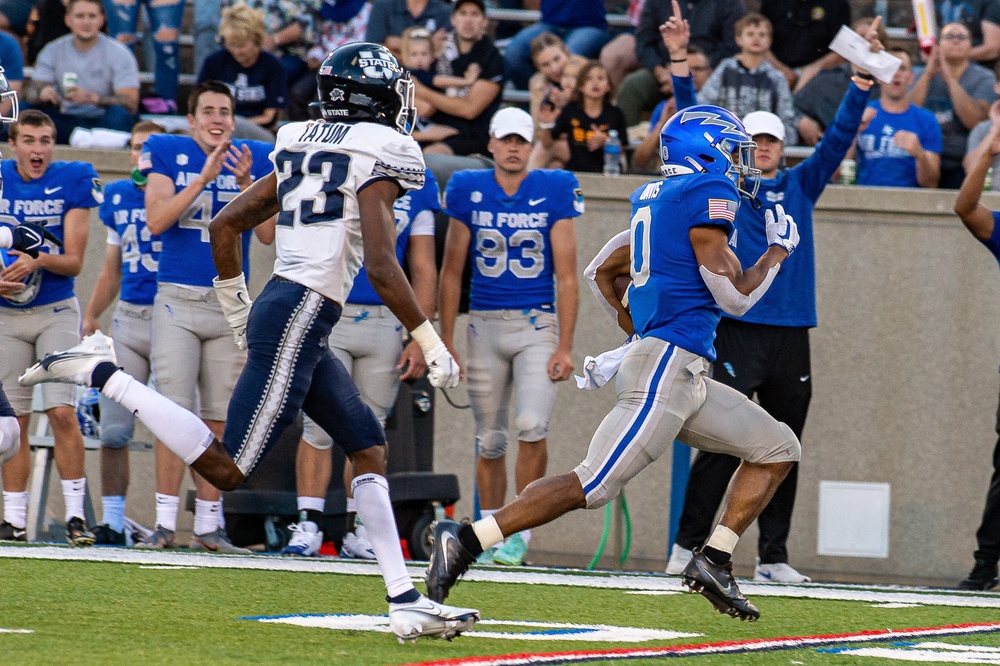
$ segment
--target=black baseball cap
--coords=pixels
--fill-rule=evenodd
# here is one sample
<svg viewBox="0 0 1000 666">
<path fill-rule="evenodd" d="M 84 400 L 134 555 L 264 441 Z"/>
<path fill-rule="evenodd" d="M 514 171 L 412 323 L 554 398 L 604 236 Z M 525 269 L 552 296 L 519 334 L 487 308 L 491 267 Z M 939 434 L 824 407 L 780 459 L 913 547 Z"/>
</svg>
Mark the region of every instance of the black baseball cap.
<svg viewBox="0 0 1000 666">
<path fill-rule="evenodd" d="M 486 8 L 484 0 L 455 0 L 452 12 L 453 13 L 457 12 L 460 7 L 465 4 L 473 4 L 477 6 L 485 15 L 486 11 Z"/>
</svg>

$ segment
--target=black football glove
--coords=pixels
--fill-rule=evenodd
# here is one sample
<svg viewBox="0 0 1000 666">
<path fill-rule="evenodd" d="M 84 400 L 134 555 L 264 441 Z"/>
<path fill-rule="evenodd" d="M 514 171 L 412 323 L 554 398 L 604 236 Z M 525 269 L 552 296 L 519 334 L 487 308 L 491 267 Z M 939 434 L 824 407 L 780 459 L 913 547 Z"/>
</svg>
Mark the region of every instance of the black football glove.
<svg viewBox="0 0 1000 666">
<path fill-rule="evenodd" d="M 58 247 L 62 247 L 61 241 L 52 233 L 37 223 L 25 222 L 13 228 L 12 233 L 13 238 L 12 249 L 22 252 L 33 258 L 37 258 L 40 250 L 46 241 Z"/>
</svg>

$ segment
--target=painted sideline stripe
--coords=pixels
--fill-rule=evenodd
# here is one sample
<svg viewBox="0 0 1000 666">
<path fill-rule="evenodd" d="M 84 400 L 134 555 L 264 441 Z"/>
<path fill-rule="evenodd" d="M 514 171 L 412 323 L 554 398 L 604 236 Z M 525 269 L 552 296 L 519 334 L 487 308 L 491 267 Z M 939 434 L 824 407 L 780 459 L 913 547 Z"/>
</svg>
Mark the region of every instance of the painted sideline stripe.
<svg viewBox="0 0 1000 666">
<path fill-rule="evenodd" d="M 1000 632 L 1000 623 L 983 623 L 897 630 L 876 630 L 853 633 L 779 638 L 644 648 L 623 648 L 607 650 L 575 651 L 548 653 L 525 653 L 493 656 L 467 657 L 417 663 L 412 666 L 519 666 L 531 664 L 571 664 L 605 660 L 619 660 L 649 658 L 671 658 L 695 656 L 709 654 L 734 654 L 807 648 L 844 643 L 869 643 L 938 636 L 953 636 Z"/>
<path fill-rule="evenodd" d="M 318 558 L 295 558 L 276 555 L 237 555 L 176 551 L 151 551 L 109 547 L 74 548 L 69 546 L 0 546 L 0 558 L 103 562 L 149 565 L 169 565 L 195 567 L 381 576 L 376 562 L 328 557 Z M 877 586 L 758 583 L 742 579 L 738 582 L 746 596 L 801 598 L 879 603 L 897 603 L 974 608 L 1000 608 L 1000 594 L 895 586 Z M 502 584 L 514 583 L 625 590 L 688 592 L 680 584 L 680 577 L 651 573 L 590 572 L 578 570 L 536 568 L 511 570 L 501 567 L 484 567 L 471 569 L 461 580 Z M 423 563 L 412 562 L 407 565 L 407 573 L 415 579 L 423 579 L 426 567 Z"/>
</svg>

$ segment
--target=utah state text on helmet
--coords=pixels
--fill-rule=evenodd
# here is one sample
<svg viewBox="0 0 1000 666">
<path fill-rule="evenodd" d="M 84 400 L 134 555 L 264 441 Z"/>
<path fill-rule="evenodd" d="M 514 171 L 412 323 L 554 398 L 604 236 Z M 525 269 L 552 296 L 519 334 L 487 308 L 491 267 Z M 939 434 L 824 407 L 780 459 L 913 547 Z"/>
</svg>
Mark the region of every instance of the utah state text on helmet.
<svg viewBox="0 0 1000 666">
<path fill-rule="evenodd" d="M 383 51 L 360 51 L 358 63 L 365 75 L 372 78 L 390 79 L 395 75 L 402 73 L 402 69 L 397 62 L 383 57 Z"/>
</svg>

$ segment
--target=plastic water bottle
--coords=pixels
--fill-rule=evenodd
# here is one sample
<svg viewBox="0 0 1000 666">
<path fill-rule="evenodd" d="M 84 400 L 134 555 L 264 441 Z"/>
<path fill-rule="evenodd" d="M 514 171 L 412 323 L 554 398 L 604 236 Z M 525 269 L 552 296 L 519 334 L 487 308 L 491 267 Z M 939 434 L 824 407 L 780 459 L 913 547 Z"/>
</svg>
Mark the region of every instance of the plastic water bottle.
<svg viewBox="0 0 1000 666">
<path fill-rule="evenodd" d="M 609 131 L 607 139 L 604 146 L 604 161 L 603 174 L 606 176 L 616 176 L 620 175 L 622 171 L 621 162 L 621 156 L 622 148 L 620 139 L 617 130 L 613 129 Z"/>
<path fill-rule="evenodd" d="M 840 166 L 840 184 L 845 185 L 854 185 L 856 182 L 856 161 L 851 159 L 844 159 Z"/>
</svg>

